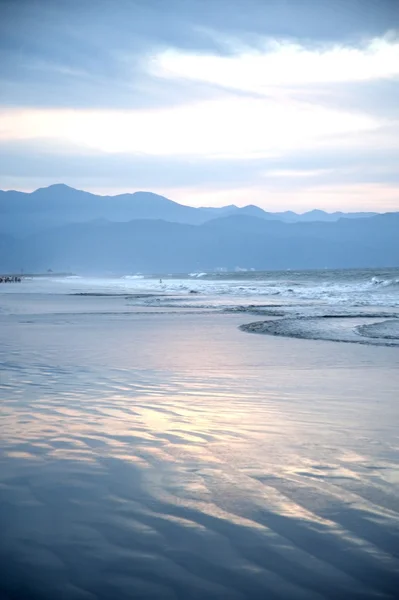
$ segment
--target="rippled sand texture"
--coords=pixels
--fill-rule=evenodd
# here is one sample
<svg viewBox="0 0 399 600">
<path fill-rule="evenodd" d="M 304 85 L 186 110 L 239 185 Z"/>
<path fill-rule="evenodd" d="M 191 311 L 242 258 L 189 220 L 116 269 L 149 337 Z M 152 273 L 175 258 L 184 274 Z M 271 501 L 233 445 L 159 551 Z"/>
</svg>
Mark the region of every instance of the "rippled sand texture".
<svg viewBox="0 0 399 600">
<path fill-rule="evenodd" d="M 0 479 L 1 556 L 1 598 L 26 600 L 162 598 L 169 599 L 307 599 L 397 598 L 399 586 L 399 522 L 398 355 L 396 349 L 246 335 L 237 329 L 246 320 L 238 315 L 69 315 L 68 319 L 39 315 L 3 320 L 0 329 L 1 390 L 2 402 Z"/>
</svg>

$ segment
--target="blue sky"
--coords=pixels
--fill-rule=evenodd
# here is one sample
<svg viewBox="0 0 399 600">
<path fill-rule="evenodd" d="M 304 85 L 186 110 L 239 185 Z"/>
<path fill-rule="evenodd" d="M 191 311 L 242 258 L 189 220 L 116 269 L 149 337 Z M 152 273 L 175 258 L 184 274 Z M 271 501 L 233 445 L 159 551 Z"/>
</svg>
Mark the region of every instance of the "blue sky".
<svg viewBox="0 0 399 600">
<path fill-rule="evenodd" d="M 399 3 L 395 0 L 101 0 L 95 2 L 68 0 L 1 0 L 0 5 L 0 189 L 30 190 L 58 182 L 104 194 L 147 189 L 191 205 L 257 204 L 269 210 L 323 208 L 327 210 L 399 210 Z"/>
</svg>

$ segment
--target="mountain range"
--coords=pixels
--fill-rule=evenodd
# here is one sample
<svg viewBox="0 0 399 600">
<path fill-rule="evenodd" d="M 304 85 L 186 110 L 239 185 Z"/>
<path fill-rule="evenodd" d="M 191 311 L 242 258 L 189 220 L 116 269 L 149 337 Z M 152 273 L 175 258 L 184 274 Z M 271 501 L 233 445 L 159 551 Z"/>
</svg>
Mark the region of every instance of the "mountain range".
<svg viewBox="0 0 399 600">
<path fill-rule="evenodd" d="M 180 204 L 160 195 L 141 191 L 113 196 L 102 196 L 75 189 L 63 184 L 57 184 L 42 188 L 30 193 L 15 191 L 0 191 L 0 232 L 15 235 L 23 235 L 62 225 L 104 219 L 115 222 L 126 222 L 137 219 L 160 219 L 171 222 L 199 225 L 216 218 L 231 215 L 243 215 L 286 222 L 336 221 L 341 218 L 360 218 L 373 216 L 377 213 L 345 213 L 339 212 L 329 213 L 319 210 L 298 214 L 292 211 L 278 212 L 268 212 L 254 205 L 239 207 L 231 205 L 218 208 L 210 207 L 193 207 Z"/>
<path fill-rule="evenodd" d="M 210 271 L 220 268 L 230 270 L 238 267 L 258 270 L 267 269 L 291 269 L 399 266 L 399 213 L 329 213 L 314 211 L 300 215 L 291 212 L 269 213 L 255 206 L 212 208 L 196 208 L 185 206 L 149 192 L 139 192 L 111 197 L 92 194 L 57 184 L 29 194 L 18 192 L 0 192 L 0 272 L 42 272 L 48 269 L 90 274 L 116 274 L 164 272 Z"/>
</svg>

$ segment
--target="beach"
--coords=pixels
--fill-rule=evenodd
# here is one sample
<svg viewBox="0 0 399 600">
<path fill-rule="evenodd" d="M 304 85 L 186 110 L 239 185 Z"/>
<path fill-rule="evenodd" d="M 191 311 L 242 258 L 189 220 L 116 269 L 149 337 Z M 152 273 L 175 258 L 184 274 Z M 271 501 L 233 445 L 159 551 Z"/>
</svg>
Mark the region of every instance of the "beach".
<svg viewBox="0 0 399 600">
<path fill-rule="evenodd" d="M 7 289 L 0 297 L 0 388 L 2 403 L 0 440 L 1 599 L 107 600 L 112 598 L 219 599 L 337 599 L 396 598 L 399 585 L 399 403 L 399 356 L 396 341 L 397 308 L 391 286 L 380 284 L 391 295 L 382 297 L 372 286 L 373 302 L 329 302 L 307 295 L 309 287 L 293 302 L 293 278 L 280 295 L 255 295 L 253 279 L 238 276 L 232 296 L 224 292 L 224 279 L 201 284 L 201 277 L 192 276 L 185 285 L 175 279 L 149 280 L 134 276 L 120 284 L 90 281 L 28 282 Z M 252 335 L 241 329 L 267 320 L 271 335 Z M 312 339 L 304 339 L 304 325 L 311 320 Z M 280 324 L 286 318 L 291 329 Z"/>
</svg>

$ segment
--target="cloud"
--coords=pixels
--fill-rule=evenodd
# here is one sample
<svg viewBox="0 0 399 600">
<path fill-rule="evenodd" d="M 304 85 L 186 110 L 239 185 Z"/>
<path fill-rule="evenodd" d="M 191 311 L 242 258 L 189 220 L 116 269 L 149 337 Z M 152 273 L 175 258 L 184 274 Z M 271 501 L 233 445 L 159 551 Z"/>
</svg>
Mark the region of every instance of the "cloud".
<svg viewBox="0 0 399 600">
<path fill-rule="evenodd" d="M 94 11 L 92 2 L 82 0 L 3 1 L 0 5 L 0 187 L 33 187 L 59 181 L 95 190 L 151 189 L 193 202 L 228 202 L 236 197 L 243 202 L 289 202 L 290 207 L 308 206 L 306 197 L 319 206 L 325 201 L 361 203 L 362 195 L 355 190 L 369 190 L 362 198 L 393 205 L 397 181 L 395 166 L 399 158 L 399 46 L 397 31 L 399 20 L 396 0 L 345 0 L 228 0 L 169 0 L 166 11 L 162 0 L 99 0 Z"/>
<path fill-rule="evenodd" d="M 232 56 L 217 56 L 209 54 L 198 54 L 179 52 L 175 50 L 165 50 L 151 59 L 151 64 L 154 74 L 167 78 L 180 78 L 222 85 L 231 89 L 243 90 L 261 95 L 266 94 L 272 89 L 297 85 L 305 86 L 316 83 L 331 83 L 358 82 L 399 77 L 399 41 L 392 41 L 382 38 L 377 38 L 359 47 L 341 46 L 337 45 L 321 48 L 310 48 L 293 42 L 271 40 L 266 42 L 263 49 L 244 49 Z"/>
<path fill-rule="evenodd" d="M 119 153 L 110 155 L 102 152 L 88 150 L 83 152 L 80 146 L 59 144 L 53 140 L 24 140 L 12 142 L 0 143 L 0 178 L 10 177 L 33 181 L 35 177 L 44 178 L 51 172 L 52 183 L 63 181 L 78 186 L 78 180 L 100 187 L 112 187 L 125 186 L 133 191 L 139 188 L 148 188 L 153 185 L 167 187 L 189 187 L 205 185 L 248 184 L 264 167 L 264 160 L 222 159 L 215 161 L 208 157 L 180 155 L 174 156 L 154 156 L 143 154 L 135 154 Z"/>
<path fill-rule="evenodd" d="M 235 55 L 238 47 L 260 48 L 266 40 L 291 40 L 293 46 L 318 47 L 322 44 L 343 46 L 360 44 L 362 40 L 381 37 L 389 29 L 399 28 L 399 14 L 396 0 L 357 0 L 257 0 L 169 0 L 166 6 L 162 0 L 98 0 L 94 6 L 90 0 L 34 0 L 3 0 L 0 4 L 0 102 L 11 106 L 125 107 L 178 104 L 190 95 L 189 87 L 174 82 L 172 87 L 153 78 L 144 68 L 151 56 L 159 56 L 169 49 L 177 53 L 229 58 Z"/>
</svg>

